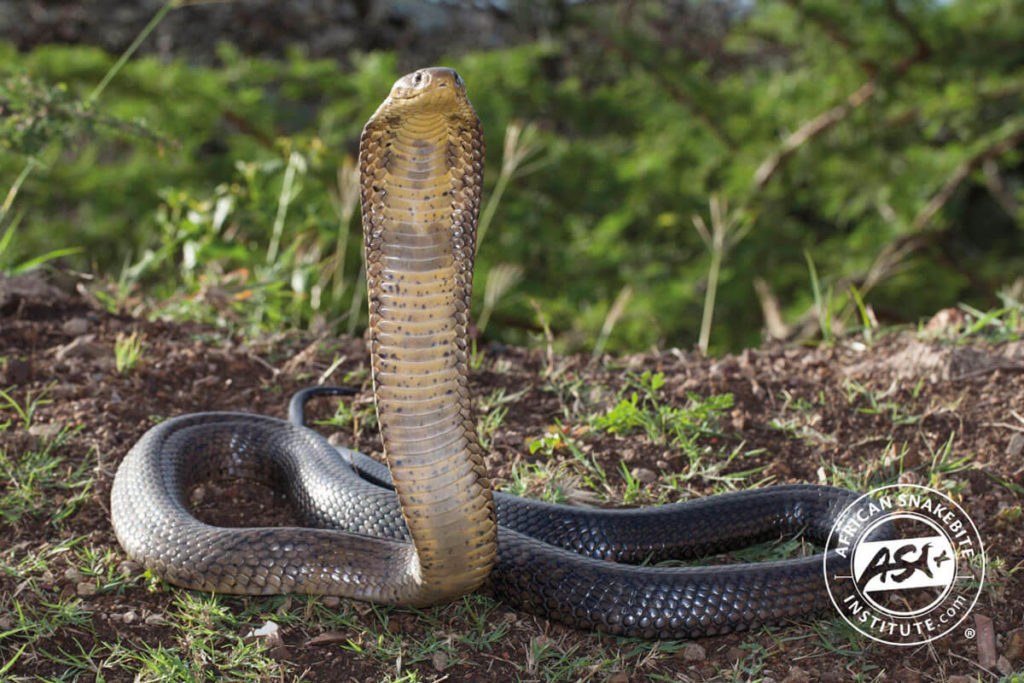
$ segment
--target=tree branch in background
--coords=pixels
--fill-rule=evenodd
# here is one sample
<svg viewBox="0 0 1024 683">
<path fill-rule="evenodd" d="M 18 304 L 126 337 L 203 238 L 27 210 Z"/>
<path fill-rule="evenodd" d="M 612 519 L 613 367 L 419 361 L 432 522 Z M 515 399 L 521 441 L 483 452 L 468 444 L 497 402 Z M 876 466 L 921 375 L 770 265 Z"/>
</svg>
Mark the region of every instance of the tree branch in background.
<svg viewBox="0 0 1024 683">
<path fill-rule="evenodd" d="M 837 26 L 828 19 L 804 6 L 797 0 L 785 0 L 785 2 L 798 12 L 807 20 L 817 25 L 822 32 L 834 42 L 846 49 L 849 54 L 856 58 L 858 48 L 842 32 Z M 869 59 L 857 58 L 859 66 L 869 78 L 873 79 L 877 77 L 879 70 L 878 65 Z"/>
<path fill-rule="evenodd" d="M 987 161 L 998 157 L 1011 150 L 1024 140 L 1024 129 L 1019 129 L 994 143 L 970 159 L 964 162 L 957 168 L 944 185 L 929 201 L 917 215 L 913 222 L 914 231 L 920 231 L 929 224 L 936 214 L 949 200 L 968 175 Z"/>
<path fill-rule="evenodd" d="M 807 142 L 820 135 L 848 116 L 853 110 L 875 94 L 877 87 L 875 80 L 866 82 L 848 96 L 846 102 L 818 115 L 806 122 L 784 139 L 778 151 L 767 158 L 759 165 L 754 175 L 754 181 L 757 189 L 763 188 L 794 153 Z"/>
<path fill-rule="evenodd" d="M 998 165 L 992 157 L 983 161 L 982 168 L 985 178 L 986 186 L 993 197 L 1010 218 L 1015 218 L 1021 213 L 1021 204 L 1006 185 L 1005 181 L 999 171 Z"/>
<path fill-rule="evenodd" d="M 886 0 L 887 9 L 889 13 L 893 18 L 913 40 L 917 47 L 916 54 L 919 60 L 926 58 L 932 54 L 932 48 L 920 32 L 918 28 L 899 8 L 895 0 Z"/>
<path fill-rule="evenodd" d="M 846 101 L 810 119 L 784 139 L 779 149 L 760 164 L 754 174 L 754 182 L 757 189 L 762 189 L 794 153 L 803 145 L 822 134 L 847 117 L 857 108 L 877 93 L 877 83 L 880 76 L 887 76 L 889 80 L 895 80 L 907 72 L 912 66 L 931 55 L 931 49 L 907 17 L 901 13 L 894 3 L 890 2 L 890 13 L 908 32 L 918 45 L 915 52 L 898 63 L 889 74 L 880 74 L 877 65 L 867 60 L 857 60 L 861 67 L 870 78 L 847 97 Z M 785 0 L 807 19 L 820 27 L 827 36 L 853 54 L 854 46 L 835 26 L 822 17 L 808 12 L 806 7 L 796 0 Z"/>
<path fill-rule="evenodd" d="M 737 150 L 736 144 L 714 118 L 697 105 L 690 96 L 659 72 L 659 70 L 647 64 L 640 59 L 630 50 L 624 49 L 613 40 L 597 31 L 591 30 L 590 33 L 606 48 L 614 51 L 629 65 L 638 67 L 653 77 L 658 84 L 677 102 L 714 134 L 716 138 L 730 150 Z"/>
</svg>

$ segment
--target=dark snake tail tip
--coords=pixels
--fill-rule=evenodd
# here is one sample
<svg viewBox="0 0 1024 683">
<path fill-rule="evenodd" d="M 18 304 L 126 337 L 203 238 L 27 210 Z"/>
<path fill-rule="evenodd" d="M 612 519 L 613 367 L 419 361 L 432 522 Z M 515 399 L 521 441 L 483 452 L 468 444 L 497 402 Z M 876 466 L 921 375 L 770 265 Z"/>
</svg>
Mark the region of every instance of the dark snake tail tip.
<svg viewBox="0 0 1024 683">
<path fill-rule="evenodd" d="M 288 410 L 288 421 L 297 426 L 305 426 L 305 417 L 304 413 L 305 405 L 310 399 L 322 396 L 347 396 L 357 394 L 359 390 L 353 387 L 341 386 L 325 386 L 308 387 L 294 393 L 289 401 Z"/>
</svg>

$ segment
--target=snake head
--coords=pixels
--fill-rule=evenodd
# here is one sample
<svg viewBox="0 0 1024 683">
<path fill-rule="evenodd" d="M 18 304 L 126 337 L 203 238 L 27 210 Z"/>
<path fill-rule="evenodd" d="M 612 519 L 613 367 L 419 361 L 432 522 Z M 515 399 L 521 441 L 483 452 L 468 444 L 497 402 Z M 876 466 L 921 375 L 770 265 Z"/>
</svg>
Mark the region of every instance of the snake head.
<svg viewBox="0 0 1024 683">
<path fill-rule="evenodd" d="M 455 70 L 444 67 L 429 67 L 412 72 L 399 79 L 393 86 L 387 99 L 381 108 L 388 108 L 393 111 L 458 111 L 468 105 L 465 85 L 462 79 Z"/>
</svg>

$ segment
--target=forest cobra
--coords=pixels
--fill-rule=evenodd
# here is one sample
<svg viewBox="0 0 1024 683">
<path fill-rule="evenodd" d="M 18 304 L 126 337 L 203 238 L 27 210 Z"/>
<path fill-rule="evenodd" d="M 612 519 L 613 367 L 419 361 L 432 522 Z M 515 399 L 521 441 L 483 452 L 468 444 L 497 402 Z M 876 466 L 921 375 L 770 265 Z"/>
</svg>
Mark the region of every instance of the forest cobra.
<svg viewBox="0 0 1024 683">
<path fill-rule="evenodd" d="M 601 510 L 548 504 L 491 492 L 472 416 L 467 343 L 476 228 L 484 163 L 483 133 L 460 77 L 450 69 L 429 67 L 399 79 L 361 135 L 359 162 L 369 308 L 369 338 L 374 393 L 387 468 L 360 454 L 336 449 L 300 422 L 304 399 L 330 389 L 304 391 L 292 401 L 292 422 L 243 413 L 211 412 L 171 418 L 148 431 L 121 463 L 113 485 L 111 509 L 115 534 L 127 553 L 156 575 L 176 585 L 201 590 L 246 594 L 299 593 L 326 594 L 419 607 L 449 600 L 487 584 L 496 596 L 511 605 L 580 628 L 647 638 L 699 637 L 781 623 L 828 607 L 822 555 L 764 563 L 703 566 L 650 566 L 663 561 L 698 558 L 797 533 L 821 545 L 840 513 L 858 494 L 833 487 L 802 485 L 770 487 L 643 509 Z M 189 513 L 188 492 L 198 482 L 219 476 L 255 479 L 286 492 L 306 526 L 225 528 L 203 524 Z"/>
</svg>

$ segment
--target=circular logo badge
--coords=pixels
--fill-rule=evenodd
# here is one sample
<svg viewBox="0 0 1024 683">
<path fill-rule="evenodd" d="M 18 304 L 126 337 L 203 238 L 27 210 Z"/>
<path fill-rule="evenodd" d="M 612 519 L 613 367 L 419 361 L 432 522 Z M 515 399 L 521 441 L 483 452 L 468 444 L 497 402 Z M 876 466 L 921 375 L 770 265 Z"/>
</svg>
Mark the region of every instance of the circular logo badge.
<svg viewBox="0 0 1024 683">
<path fill-rule="evenodd" d="M 879 642 L 902 646 L 921 644 L 939 638 L 957 627 L 968 615 L 980 595 L 984 577 L 985 563 L 983 543 L 974 523 L 952 499 L 936 490 L 917 485 L 892 485 L 870 491 L 845 509 L 830 532 L 823 561 L 826 584 L 832 602 L 847 623 L 862 634 Z"/>
</svg>

